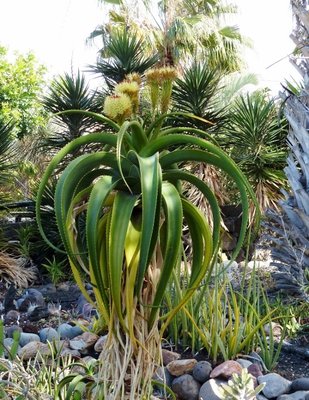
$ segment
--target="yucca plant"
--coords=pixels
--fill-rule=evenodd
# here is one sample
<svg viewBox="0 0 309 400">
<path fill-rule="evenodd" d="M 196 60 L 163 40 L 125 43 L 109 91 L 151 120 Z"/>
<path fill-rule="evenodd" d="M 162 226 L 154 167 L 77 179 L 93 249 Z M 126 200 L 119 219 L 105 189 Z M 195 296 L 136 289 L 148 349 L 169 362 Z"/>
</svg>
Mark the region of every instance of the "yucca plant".
<svg viewBox="0 0 309 400">
<path fill-rule="evenodd" d="M 46 135 L 42 140 L 44 146 L 45 146 L 54 153 L 72 140 L 78 137 L 86 131 L 93 131 L 97 128 L 94 120 L 86 115 L 59 114 L 59 112 L 71 109 L 77 109 L 98 112 L 102 106 L 97 104 L 97 96 L 96 92 L 92 92 L 86 82 L 84 75 L 79 72 L 75 75 L 65 74 L 54 79 L 49 88 L 48 92 L 43 99 L 43 104 L 44 108 L 47 112 L 56 116 L 53 121 L 58 127 L 55 133 Z"/>
<path fill-rule="evenodd" d="M 235 164 L 222 150 L 206 139 L 207 135 L 204 131 L 185 127 L 163 127 L 164 121 L 172 115 L 162 115 L 149 126 L 144 126 L 140 120 L 129 120 L 132 107 L 130 98 L 125 94 L 117 92 L 105 100 L 104 111 L 112 120 L 102 115 L 85 112 L 90 116 L 109 125 L 113 133 L 105 132 L 93 133 L 76 139 L 66 146 L 54 157 L 43 176 L 37 197 L 37 220 L 42 235 L 48 240 L 41 224 L 40 205 L 45 188 L 51 176 L 65 156 L 85 146 L 101 144 L 101 150 L 79 156 L 70 163 L 59 177 L 55 193 L 55 212 L 59 229 L 71 266 L 74 277 L 88 301 L 93 303 L 84 286 L 84 277 L 88 276 L 93 286 L 96 299 L 96 308 L 108 327 L 108 339 L 102 354 L 104 362 L 101 372 L 104 398 L 123 399 L 149 398 L 151 393 L 151 381 L 155 367 L 160 363 L 160 341 L 168 325 L 178 310 L 187 303 L 205 275 L 210 273 L 220 238 L 220 211 L 215 197 L 205 183 L 178 165 L 195 162 L 205 162 L 220 168 L 235 180 L 243 205 L 243 216 L 240 237 L 236 252 L 240 249 L 246 230 L 249 206 L 248 195 L 254 199 L 252 190 L 244 176 Z M 174 269 L 182 260 L 182 229 L 185 224 L 188 228 L 192 241 L 192 259 L 190 276 L 181 300 L 165 313 L 159 313 L 167 286 Z M 200 190 L 210 203 L 214 222 L 212 230 L 203 215 L 182 193 L 182 182 L 189 182 Z M 72 111 L 67 114 L 80 114 L 82 111 Z"/>
<path fill-rule="evenodd" d="M 107 43 L 101 53 L 96 65 L 91 66 L 92 71 L 101 75 L 104 79 L 109 89 L 112 90 L 116 84 L 124 80 L 127 75 L 133 73 L 143 74 L 147 70 L 155 65 L 158 61 L 158 56 L 156 55 L 146 56 L 144 51 L 143 40 L 138 38 L 134 33 L 128 32 L 127 28 L 116 30 L 109 34 Z"/>
<path fill-rule="evenodd" d="M 246 175 L 253 187 L 259 203 L 260 209 L 263 211 L 270 207 L 276 207 L 277 202 L 281 195 L 279 190 L 287 184 L 287 180 L 284 174 L 283 169 L 286 163 L 287 151 L 286 137 L 287 135 L 287 124 L 286 119 L 280 116 L 279 111 L 273 99 L 269 99 L 263 92 L 256 92 L 249 95 L 239 97 L 233 106 L 231 111 L 230 121 L 227 125 L 225 141 L 225 144 L 229 150 L 231 156 L 241 168 Z"/>
</svg>

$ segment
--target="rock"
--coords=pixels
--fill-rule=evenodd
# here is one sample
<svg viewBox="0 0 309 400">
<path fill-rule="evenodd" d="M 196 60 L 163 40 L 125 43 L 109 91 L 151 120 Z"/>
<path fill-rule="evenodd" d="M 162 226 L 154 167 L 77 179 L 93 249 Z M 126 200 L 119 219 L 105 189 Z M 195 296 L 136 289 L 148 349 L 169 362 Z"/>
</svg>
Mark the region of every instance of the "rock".
<svg viewBox="0 0 309 400">
<path fill-rule="evenodd" d="M 28 317 L 30 321 L 38 321 L 42 319 L 47 319 L 49 316 L 49 310 L 47 306 L 39 306 L 35 308 L 34 308 L 29 315 L 29 317 Z"/>
<path fill-rule="evenodd" d="M 277 323 L 273 322 L 272 322 L 264 325 L 263 329 L 266 335 L 269 336 L 279 337 L 280 338 L 283 329 L 281 325 Z"/>
<path fill-rule="evenodd" d="M 74 326 L 72 326 L 71 331 L 72 339 L 79 335 L 80 335 L 84 332 L 80 326 L 76 325 Z"/>
<path fill-rule="evenodd" d="M 259 365 L 257 364 L 251 364 L 247 369 L 250 374 L 255 378 L 256 378 L 263 375 L 263 374 Z"/>
<path fill-rule="evenodd" d="M 210 374 L 212 370 L 212 367 L 210 363 L 206 361 L 199 361 L 195 366 L 193 369 L 192 374 L 195 380 L 196 380 L 201 383 L 203 383 L 207 381 L 210 377 Z"/>
<path fill-rule="evenodd" d="M 291 385 L 291 390 L 292 392 L 301 391 L 309 391 L 309 377 L 302 377 L 304 378 L 299 378 L 293 381 Z M 309 371 L 308 372 L 309 374 Z"/>
<path fill-rule="evenodd" d="M 34 325 L 27 321 L 28 322 L 26 322 L 22 325 L 23 331 L 23 332 L 30 333 L 38 334 L 38 327 Z"/>
<path fill-rule="evenodd" d="M 260 370 L 266 372 L 267 370 L 264 363 L 262 358 L 255 352 L 251 352 L 249 355 L 249 360 L 254 364 L 258 365 L 260 368 Z"/>
<path fill-rule="evenodd" d="M 11 350 L 11 348 L 14 342 L 14 339 L 9 337 L 10 338 L 6 338 L 3 340 L 4 350 L 4 355 L 6 358 Z M 18 351 L 19 351 L 21 347 L 19 345 L 18 347 Z"/>
<path fill-rule="evenodd" d="M 86 357 L 81 358 L 79 363 L 75 364 L 71 370 L 71 372 L 82 375 L 85 375 L 86 369 L 85 367 L 89 367 L 88 368 L 91 366 L 95 367 L 98 363 L 98 361 L 94 358 L 90 356 L 86 356 Z"/>
<path fill-rule="evenodd" d="M 210 378 L 216 378 L 220 377 L 227 380 L 231 377 L 233 373 L 241 374 L 242 369 L 241 365 L 237 362 L 233 360 L 227 360 L 213 369 L 210 375 Z"/>
<path fill-rule="evenodd" d="M 80 351 L 81 350 L 85 350 L 85 344 L 84 340 L 80 339 L 71 339 L 69 343 L 69 345 L 71 349 Z"/>
<path fill-rule="evenodd" d="M 94 351 L 100 353 L 103 349 L 104 345 L 106 342 L 108 336 L 106 335 L 102 336 L 101 335 L 95 344 L 94 347 Z"/>
<path fill-rule="evenodd" d="M 13 325 L 6 328 L 6 336 L 9 338 L 13 338 L 13 336 L 14 332 L 18 331 L 20 333 L 23 331 L 21 327 L 18 325 Z"/>
<path fill-rule="evenodd" d="M 224 231 L 222 237 L 222 241 L 221 245 L 222 251 L 231 251 L 236 247 L 237 241 L 236 237 L 234 236 L 229 234 L 228 232 Z"/>
<path fill-rule="evenodd" d="M 288 380 L 280 376 L 279 374 L 275 373 L 270 373 L 265 375 L 257 377 L 258 383 L 258 384 L 265 383 L 267 383 L 266 384 L 262 391 L 262 394 L 269 399 L 271 398 L 275 398 L 283 394 L 285 394 L 289 392 L 291 386 L 291 382 Z"/>
<path fill-rule="evenodd" d="M 5 315 L 4 320 L 4 324 L 6 325 L 15 324 L 19 321 L 20 315 L 18 311 L 14 310 L 9 310 Z"/>
<path fill-rule="evenodd" d="M 200 383 L 199 383 L 194 379 L 192 375 L 186 374 L 183 375 L 178 377 L 173 380 L 172 385 L 172 389 L 177 396 L 179 400 L 198 400 L 199 398 Z"/>
<path fill-rule="evenodd" d="M 306 399 L 306 395 L 309 394 L 309 391 L 296 391 L 296 392 L 289 394 L 285 394 L 278 397 L 277 400 L 304 400 Z"/>
<path fill-rule="evenodd" d="M 168 386 L 169 387 L 171 387 L 173 379 L 174 379 L 166 367 L 158 367 L 153 376 L 153 380 L 157 381 Z"/>
<path fill-rule="evenodd" d="M 26 290 L 26 297 L 29 296 L 30 296 L 35 299 L 36 304 L 39 306 L 45 306 L 45 302 L 44 298 L 42 294 L 39 290 L 32 288 L 30 288 Z"/>
<path fill-rule="evenodd" d="M 28 289 L 27 289 L 25 293 L 22 297 L 17 300 L 17 303 L 19 311 L 23 312 L 27 312 L 31 313 L 35 307 L 45 307 L 45 301 L 43 296 L 41 292 L 36 289 L 32 288 Z"/>
<path fill-rule="evenodd" d="M 38 351 L 40 351 L 43 346 L 47 346 L 46 345 L 38 341 L 32 341 L 27 344 L 18 351 L 18 356 L 24 360 L 25 361 L 29 360 L 29 359 L 33 358 L 37 355 Z"/>
<path fill-rule="evenodd" d="M 163 365 L 165 366 L 169 364 L 171 362 L 179 359 L 180 358 L 180 354 L 176 352 L 171 351 L 166 349 L 162 349 L 162 355 Z"/>
<path fill-rule="evenodd" d="M 234 360 L 240 364 L 242 368 L 247 368 L 247 370 L 250 365 L 253 365 L 251 361 L 244 359 L 241 358 Z"/>
<path fill-rule="evenodd" d="M 260 394 L 259 393 L 256 397 L 257 400 L 268 400 L 266 397 Z"/>
<path fill-rule="evenodd" d="M 55 285 L 51 283 L 49 283 L 40 287 L 40 293 L 44 296 L 48 295 L 52 293 L 56 293 L 57 291 L 57 289 Z"/>
<path fill-rule="evenodd" d="M 174 376 L 178 376 L 192 372 L 193 369 L 197 362 L 195 359 L 184 359 L 182 360 L 176 360 L 171 362 L 166 366 L 169 372 Z"/>
<path fill-rule="evenodd" d="M 77 336 L 69 342 L 70 346 L 71 349 L 80 351 L 81 352 L 90 348 L 94 346 L 98 339 L 98 335 L 94 334 L 90 332 L 85 332 L 81 335 Z"/>
<path fill-rule="evenodd" d="M 28 333 L 22 332 L 20 335 L 19 343 L 21 347 L 23 347 L 29 343 L 32 342 L 40 342 L 40 338 L 39 335 L 31 333 Z"/>
<path fill-rule="evenodd" d="M 60 355 L 63 357 L 69 355 L 73 356 L 71 357 L 74 358 L 79 358 L 77 359 L 81 358 L 81 353 L 77 350 L 71 349 L 66 347 L 61 350 Z"/>
<path fill-rule="evenodd" d="M 59 334 L 54 328 L 50 327 L 47 327 L 40 330 L 39 333 L 40 340 L 44 343 L 48 342 L 46 341 L 52 342 L 60 339 L 60 335 Z"/>
<path fill-rule="evenodd" d="M 66 323 L 61 323 L 63 324 L 60 324 L 57 330 L 58 333 L 61 339 L 73 339 L 74 335 L 72 331 L 72 327 L 70 324 Z"/>
<path fill-rule="evenodd" d="M 199 400 L 221 400 L 221 397 L 218 396 L 218 389 L 221 385 L 222 383 L 226 383 L 226 381 L 218 379 L 211 379 L 207 381 L 201 386 L 199 393 Z"/>
</svg>

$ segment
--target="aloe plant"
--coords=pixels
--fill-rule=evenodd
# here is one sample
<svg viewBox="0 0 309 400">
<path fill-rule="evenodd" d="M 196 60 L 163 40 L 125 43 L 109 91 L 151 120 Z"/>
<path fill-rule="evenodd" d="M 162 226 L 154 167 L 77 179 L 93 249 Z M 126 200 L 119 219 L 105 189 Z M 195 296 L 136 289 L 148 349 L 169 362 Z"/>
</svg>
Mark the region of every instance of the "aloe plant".
<svg viewBox="0 0 309 400">
<path fill-rule="evenodd" d="M 193 128 L 164 126 L 164 122 L 171 119 L 173 115 L 162 115 L 146 127 L 140 119 L 128 120 L 130 105 L 127 98 L 117 92 L 108 100 L 105 109 L 114 120 L 102 115 L 84 111 L 72 110 L 65 113 L 77 114 L 81 113 L 109 125 L 108 132 L 93 133 L 76 139 L 67 145 L 56 155 L 47 168 L 38 191 L 36 204 L 38 225 L 43 237 L 48 241 L 41 222 L 40 207 L 45 188 L 54 172 L 66 156 L 80 148 L 101 145 L 101 151 L 87 152 L 71 161 L 59 177 L 55 193 L 55 213 L 60 234 L 76 281 L 89 302 L 93 303 L 84 286 L 84 279 L 87 275 L 93 285 L 97 309 L 110 331 L 104 352 L 104 367 L 101 372 L 106 398 L 130 398 L 149 398 L 151 380 L 155 366 L 160 362 L 160 341 L 169 323 L 178 311 L 187 303 L 206 274 L 210 274 L 220 239 L 220 212 L 215 196 L 204 182 L 188 172 L 185 167 L 186 163 L 203 162 L 220 168 L 235 180 L 243 204 L 243 214 L 240 238 L 236 249 L 238 253 L 244 239 L 248 219 L 249 197 L 254 198 L 252 190 L 246 179 L 234 162 L 219 148 L 210 141 L 204 131 Z M 182 231 L 185 224 L 188 228 L 192 241 L 192 255 L 191 272 L 186 289 L 178 303 L 162 315 L 160 311 L 167 286 L 173 271 L 182 260 Z M 184 181 L 198 187 L 210 204 L 213 215 L 213 226 L 212 230 L 203 215 L 185 196 L 181 188 Z"/>
</svg>

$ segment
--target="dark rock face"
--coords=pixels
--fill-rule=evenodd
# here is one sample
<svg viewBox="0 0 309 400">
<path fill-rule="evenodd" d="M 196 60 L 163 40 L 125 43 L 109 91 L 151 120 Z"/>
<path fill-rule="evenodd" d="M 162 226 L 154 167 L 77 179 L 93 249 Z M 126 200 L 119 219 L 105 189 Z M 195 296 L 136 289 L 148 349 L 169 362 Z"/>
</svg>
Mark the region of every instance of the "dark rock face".
<svg viewBox="0 0 309 400">
<path fill-rule="evenodd" d="M 173 380 L 172 387 L 173 390 L 180 400 L 198 400 L 199 396 L 200 384 L 194 379 L 192 375 L 186 374 L 183 375 L 178 377 Z"/>
</svg>

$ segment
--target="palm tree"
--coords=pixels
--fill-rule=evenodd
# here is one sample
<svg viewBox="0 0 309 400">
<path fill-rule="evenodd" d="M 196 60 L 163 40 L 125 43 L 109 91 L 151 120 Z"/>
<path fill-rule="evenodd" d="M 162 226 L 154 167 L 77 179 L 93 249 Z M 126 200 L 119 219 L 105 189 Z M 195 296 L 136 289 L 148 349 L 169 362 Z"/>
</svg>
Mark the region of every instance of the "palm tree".
<svg viewBox="0 0 309 400">
<path fill-rule="evenodd" d="M 230 72 L 239 70 L 242 64 L 239 50 L 241 46 L 248 43 L 240 33 L 237 27 L 224 24 L 224 16 L 237 12 L 234 5 L 223 5 L 222 0 L 196 0 L 192 1 L 184 0 L 163 0 L 155 4 L 146 0 L 136 1 L 120 1 L 112 1 L 119 6 L 119 10 L 113 9 L 110 15 L 110 22 L 98 28 L 91 33 L 90 38 L 101 36 L 103 40 L 103 51 L 107 47 L 106 34 L 121 28 L 133 27 L 134 32 L 143 40 L 145 47 L 154 49 L 159 53 L 161 65 L 187 65 L 192 58 L 207 59 L 208 65 Z M 100 0 L 105 3 L 111 3 L 110 1 Z M 139 12 L 142 7 L 144 12 Z"/>
</svg>

